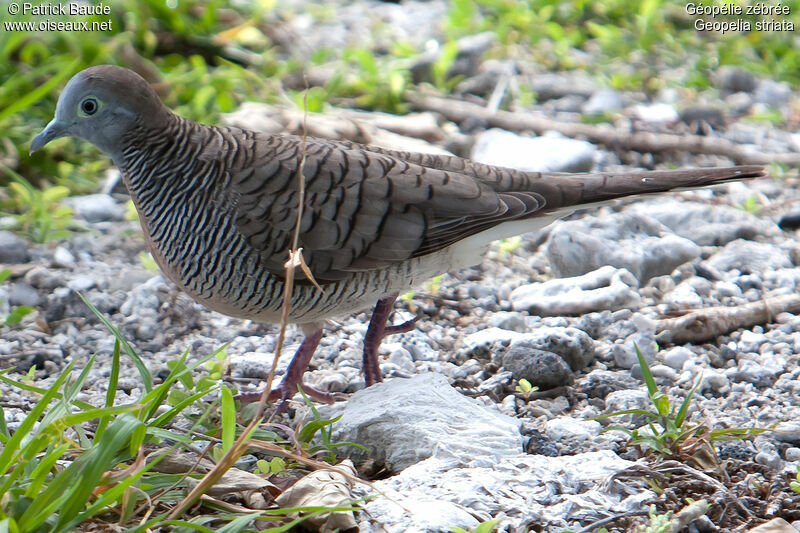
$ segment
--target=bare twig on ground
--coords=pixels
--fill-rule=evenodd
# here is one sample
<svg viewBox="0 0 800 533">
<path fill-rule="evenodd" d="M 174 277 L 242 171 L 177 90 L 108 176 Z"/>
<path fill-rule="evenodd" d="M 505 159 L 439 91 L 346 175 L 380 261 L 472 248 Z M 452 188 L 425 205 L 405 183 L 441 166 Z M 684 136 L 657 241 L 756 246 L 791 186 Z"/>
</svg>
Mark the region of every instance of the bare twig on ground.
<svg viewBox="0 0 800 533">
<path fill-rule="evenodd" d="M 305 183 L 303 172 L 306 159 L 306 146 L 307 136 L 304 129 L 304 133 L 302 137 L 301 156 L 297 171 L 298 181 L 298 208 L 291 248 L 288 253 L 289 259 L 285 265 L 284 289 L 281 318 L 281 325 L 272 366 L 258 404 L 256 412 L 251 421 L 239 437 L 221 459 L 176 506 L 168 515 L 168 519 L 175 519 L 181 516 L 204 494 L 219 481 L 226 472 L 231 469 L 248 448 L 251 437 L 261 422 L 268 398 L 272 389 L 272 385 L 284 342 L 289 319 L 295 270 L 297 266 L 303 266 L 304 262 L 300 259 L 299 234 L 303 211 L 305 196 Z M 307 110 L 307 99 L 305 106 Z"/>
<path fill-rule="evenodd" d="M 787 312 L 795 314 L 800 312 L 800 295 L 792 294 L 778 296 L 733 307 L 714 307 L 696 310 L 679 317 L 659 320 L 656 327 L 657 342 L 679 344 L 692 343 L 696 344 L 705 342 L 724 334 L 743 328 L 766 323 L 780 313 Z"/>
<path fill-rule="evenodd" d="M 456 122 L 461 122 L 469 118 L 483 120 L 490 126 L 512 131 L 532 131 L 539 134 L 549 131 L 556 131 L 568 137 L 585 139 L 596 144 L 602 144 L 610 147 L 649 153 L 670 151 L 725 156 L 739 164 L 762 164 L 781 163 L 791 166 L 800 166 L 800 153 L 762 153 L 724 139 L 694 135 L 677 135 L 643 132 L 632 132 L 622 131 L 610 126 L 563 122 L 525 112 L 495 111 L 471 102 L 416 93 L 410 93 L 409 99 L 417 110 L 436 111 L 449 120 Z"/>
</svg>

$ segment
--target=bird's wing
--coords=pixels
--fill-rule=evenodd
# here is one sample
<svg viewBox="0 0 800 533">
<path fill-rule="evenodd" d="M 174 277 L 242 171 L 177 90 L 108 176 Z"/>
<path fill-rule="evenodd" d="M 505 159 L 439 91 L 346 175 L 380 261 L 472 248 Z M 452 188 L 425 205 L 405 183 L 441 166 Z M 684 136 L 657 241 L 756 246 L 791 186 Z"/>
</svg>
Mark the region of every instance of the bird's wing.
<svg viewBox="0 0 800 533">
<path fill-rule="evenodd" d="M 314 277 L 320 282 L 335 281 L 357 271 L 376 269 L 439 250 L 459 240 L 507 220 L 528 216 L 544 208 L 548 201 L 534 190 L 525 191 L 513 185 L 529 174 L 481 166 L 488 175 L 479 177 L 458 158 L 446 158 L 446 162 L 431 156 L 439 166 L 399 153 L 368 151 L 359 145 L 310 138 L 306 140 L 304 170 L 306 191 L 299 243 Z M 231 187 L 235 202 L 235 220 L 239 229 L 260 252 L 263 265 L 277 275 L 282 275 L 297 215 L 298 189 L 297 169 L 301 159 L 302 138 L 290 136 L 257 136 L 251 148 L 257 153 L 245 165 L 231 174 Z"/>
<path fill-rule="evenodd" d="M 627 173 L 563 174 L 528 172 L 485 165 L 456 157 L 402 152 L 345 142 L 308 138 L 305 147 L 304 175 L 306 188 L 299 244 L 315 278 L 321 282 L 340 280 L 354 272 L 376 269 L 434 252 L 504 222 L 547 214 L 561 209 L 600 203 L 627 196 L 706 186 L 727 181 L 765 176 L 765 167 L 755 166 Z M 282 275 L 297 215 L 298 193 L 297 170 L 303 150 L 302 137 L 246 133 L 252 144 L 243 147 L 238 168 L 230 174 L 238 228 L 260 252 L 263 265 L 277 275 Z"/>
</svg>

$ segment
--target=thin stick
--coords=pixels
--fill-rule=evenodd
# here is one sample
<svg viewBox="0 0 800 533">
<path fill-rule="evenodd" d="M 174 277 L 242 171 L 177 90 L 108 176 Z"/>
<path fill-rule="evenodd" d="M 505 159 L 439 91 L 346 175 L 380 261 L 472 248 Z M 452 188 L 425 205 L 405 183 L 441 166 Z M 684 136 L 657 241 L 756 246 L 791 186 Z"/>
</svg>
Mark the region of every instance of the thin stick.
<svg viewBox="0 0 800 533">
<path fill-rule="evenodd" d="M 306 157 L 307 136 L 306 132 L 307 108 L 307 91 L 304 97 L 305 110 L 300 162 L 297 169 L 299 195 L 296 221 L 291 249 L 289 253 L 289 259 L 285 265 L 285 277 L 280 330 L 273 362 L 265 388 L 261 395 L 255 415 L 240 436 L 220 460 L 170 513 L 167 519 L 176 519 L 184 514 L 211 487 L 229 470 L 248 449 L 250 439 L 260 422 L 269 396 L 283 345 L 291 307 L 291 296 L 293 288 L 294 274 L 297 265 L 303 263 L 298 258 L 301 252 L 298 247 L 300 227 L 302 219 L 305 194 L 305 180 L 303 174 Z"/>
<path fill-rule="evenodd" d="M 409 93 L 409 100 L 415 109 L 438 112 L 449 120 L 456 122 L 477 118 L 486 121 L 489 126 L 515 131 L 533 131 L 540 134 L 550 130 L 556 131 L 567 137 L 585 139 L 596 144 L 602 144 L 608 147 L 650 153 L 673 151 L 726 156 L 738 164 L 752 164 L 765 165 L 777 163 L 793 166 L 800 164 L 800 153 L 763 153 L 721 138 L 692 135 L 681 135 L 654 133 L 640 131 L 632 133 L 605 125 L 593 125 L 558 121 L 522 111 L 513 112 L 500 110 L 496 111 L 471 102 L 416 93 Z"/>
<path fill-rule="evenodd" d="M 304 113 L 303 132 L 301 144 L 301 158 L 297 169 L 298 195 L 297 216 L 294 229 L 289 257 L 285 265 L 285 273 L 283 297 L 281 312 L 281 325 L 277 341 L 275 354 L 264 390 L 261 395 L 256 413 L 252 421 L 259 421 L 263 413 L 268 397 L 272 389 L 272 385 L 283 346 L 290 313 L 295 269 L 298 262 L 297 257 L 301 252 L 298 247 L 300 229 L 303 215 L 305 195 L 305 179 L 303 173 L 306 159 L 307 139 L 307 125 L 308 109 L 307 90 L 304 94 Z"/>
</svg>

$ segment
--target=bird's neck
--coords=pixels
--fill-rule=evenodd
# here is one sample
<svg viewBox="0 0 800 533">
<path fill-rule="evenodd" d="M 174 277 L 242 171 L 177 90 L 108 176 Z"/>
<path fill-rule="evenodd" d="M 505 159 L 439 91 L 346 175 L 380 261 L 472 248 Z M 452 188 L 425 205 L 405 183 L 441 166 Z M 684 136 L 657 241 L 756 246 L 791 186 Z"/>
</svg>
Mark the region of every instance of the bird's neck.
<svg viewBox="0 0 800 533">
<path fill-rule="evenodd" d="M 157 192 L 159 196 L 166 194 L 178 195 L 197 185 L 190 177 L 199 175 L 202 164 L 192 154 L 196 142 L 204 127 L 171 113 L 162 125 L 156 129 L 143 124 L 135 126 L 122 138 L 117 152 L 110 154 L 122 173 L 130 192 L 145 202 L 153 194 Z"/>
</svg>

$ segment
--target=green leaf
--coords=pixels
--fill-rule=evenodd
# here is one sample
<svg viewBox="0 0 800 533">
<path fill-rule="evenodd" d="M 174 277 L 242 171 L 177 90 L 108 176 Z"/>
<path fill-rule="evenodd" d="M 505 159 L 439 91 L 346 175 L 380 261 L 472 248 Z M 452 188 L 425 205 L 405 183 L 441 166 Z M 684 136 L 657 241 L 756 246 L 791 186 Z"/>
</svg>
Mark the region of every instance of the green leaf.
<svg viewBox="0 0 800 533">
<path fill-rule="evenodd" d="M 111 369 L 108 386 L 105 399 L 105 407 L 111 407 L 114 403 L 118 385 L 120 366 L 120 343 L 118 339 L 115 340 L 114 350 L 112 356 Z M 95 439 L 100 438 L 111 420 L 111 417 L 105 416 L 98 421 L 98 426 L 95 432 Z"/>
<path fill-rule="evenodd" d="M 236 415 L 235 404 L 232 393 L 229 388 L 225 386 L 221 386 L 220 390 L 221 394 L 221 410 L 222 432 L 222 449 L 225 453 L 233 446 L 236 438 Z"/>
<path fill-rule="evenodd" d="M 474 533 L 490 533 L 494 531 L 497 525 L 501 520 L 496 518 L 495 520 L 487 521 L 480 524 L 474 529 Z"/>
<path fill-rule="evenodd" d="M 8 315 L 5 320 L 5 324 L 8 326 L 13 326 L 19 324 L 25 316 L 31 313 L 35 310 L 33 307 L 27 306 L 20 306 L 13 309 Z"/>
<path fill-rule="evenodd" d="M 699 387 L 702 382 L 702 372 L 698 377 L 695 383 L 681 404 L 679 409 L 675 418 L 675 424 L 677 427 L 681 427 L 686 419 L 688 412 L 689 407 L 692 399 Z"/>
<path fill-rule="evenodd" d="M 647 387 L 651 399 L 655 397 L 658 393 L 658 389 L 656 383 L 649 366 L 645 358 L 639 349 L 638 345 L 634 344 L 635 351 L 642 371 L 643 377 Z"/>
<path fill-rule="evenodd" d="M 73 360 L 50 387 L 44 392 L 42 397 L 28 414 L 13 435 L 0 454 L 0 476 L 6 474 L 13 463 L 13 458 L 17 452 L 21 449 L 21 443 L 32 431 L 34 427 L 53 399 L 57 397 L 59 388 L 66 380 L 75 364 L 75 360 Z M 0 494 L 4 494 L 8 489 L 7 484 L 0 488 Z"/>
<path fill-rule="evenodd" d="M 670 403 L 668 397 L 659 393 L 653 398 L 653 402 L 658 412 L 662 416 L 668 416 L 670 413 Z"/>
<path fill-rule="evenodd" d="M 0 122 L 13 115 L 32 106 L 36 102 L 49 93 L 56 87 L 60 85 L 62 81 L 75 72 L 81 61 L 77 59 L 70 63 L 62 62 L 63 66 L 58 74 L 52 77 L 32 91 L 12 103 L 4 109 L 0 111 Z"/>
<path fill-rule="evenodd" d="M 127 341 L 118 329 L 94 306 L 80 293 L 78 293 L 79 296 L 90 309 L 93 313 L 105 326 L 114 336 L 121 345 L 133 362 L 139 373 L 142 380 L 143 386 L 146 392 L 150 392 L 153 388 L 153 380 L 151 375 L 144 362 Z"/>
<path fill-rule="evenodd" d="M 286 462 L 283 458 L 279 457 L 273 457 L 269 463 L 268 471 L 272 474 L 277 474 L 285 470 L 286 466 Z"/>
</svg>

